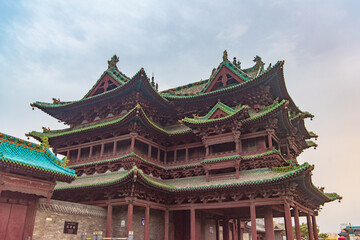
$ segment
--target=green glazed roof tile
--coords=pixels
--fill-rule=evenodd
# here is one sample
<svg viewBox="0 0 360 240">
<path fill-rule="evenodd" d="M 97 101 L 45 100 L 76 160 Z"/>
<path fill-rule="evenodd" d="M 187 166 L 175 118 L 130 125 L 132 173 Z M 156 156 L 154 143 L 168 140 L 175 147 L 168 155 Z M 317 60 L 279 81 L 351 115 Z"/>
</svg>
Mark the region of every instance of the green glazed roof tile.
<svg viewBox="0 0 360 240">
<path fill-rule="evenodd" d="M 60 176 L 62 178 L 74 179 L 76 175 L 74 170 L 64 167 L 66 164 L 65 160 L 61 160 L 55 156 L 53 154 L 50 150 L 40 145 L 35 144 L 0 133 L 0 163 L 6 165 L 19 166 L 20 168 L 33 169 L 40 172 L 47 174 Z"/>
</svg>

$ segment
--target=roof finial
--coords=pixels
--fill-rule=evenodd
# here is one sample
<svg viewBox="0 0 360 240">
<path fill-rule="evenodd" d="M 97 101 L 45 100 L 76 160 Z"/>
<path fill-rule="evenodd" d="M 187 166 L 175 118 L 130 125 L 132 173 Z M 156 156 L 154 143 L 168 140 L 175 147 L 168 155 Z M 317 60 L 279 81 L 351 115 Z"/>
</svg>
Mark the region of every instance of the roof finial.
<svg viewBox="0 0 360 240">
<path fill-rule="evenodd" d="M 158 82 L 156 82 L 155 88 L 158 92 Z"/>
<path fill-rule="evenodd" d="M 253 61 L 258 65 L 264 65 L 264 63 L 262 61 L 261 57 L 257 55 L 256 55 Z"/>
<path fill-rule="evenodd" d="M 240 63 L 240 61 L 236 59 L 236 57 L 233 58 L 233 63 L 236 67 L 240 68 L 241 61 Z"/>
<path fill-rule="evenodd" d="M 152 73 L 151 84 L 152 87 L 155 87 L 154 74 L 155 73 Z"/>
<path fill-rule="evenodd" d="M 117 55 L 112 55 L 114 56 L 109 60 L 108 61 L 108 69 L 113 68 L 117 70 L 118 70 L 117 66 L 116 65 L 119 61 L 119 57 L 115 56 Z"/>
<path fill-rule="evenodd" d="M 224 50 L 223 55 L 223 61 L 227 61 L 228 59 L 228 55 L 226 50 Z"/>
</svg>

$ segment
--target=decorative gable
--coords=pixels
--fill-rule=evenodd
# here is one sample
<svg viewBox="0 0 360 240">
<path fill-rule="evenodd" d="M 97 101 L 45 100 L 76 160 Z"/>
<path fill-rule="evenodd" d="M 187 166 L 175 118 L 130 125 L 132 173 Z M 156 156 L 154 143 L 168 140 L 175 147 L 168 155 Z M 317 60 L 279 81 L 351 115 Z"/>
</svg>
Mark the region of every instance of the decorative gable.
<svg viewBox="0 0 360 240">
<path fill-rule="evenodd" d="M 211 119 L 215 119 L 223 117 L 230 115 L 222 110 L 223 109 L 217 108 L 219 109 L 216 109 L 214 113 L 208 118 Z"/>
<path fill-rule="evenodd" d="M 223 65 L 213 78 L 211 82 L 205 91 L 205 92 L 209 92 L 221 89 L 227 87 L 245 82 L 245 81 L 238 76 L 228 68 L 227 67 L 226 65 Z"/>
<path fill-rule="evenodd" d="M 120 86 L 120 83 L 107 73 L 97 82 L 97 83 L 90 92 L 87 96 L 87 97 L 91 97 L 108 91 Z"/>
</svg>

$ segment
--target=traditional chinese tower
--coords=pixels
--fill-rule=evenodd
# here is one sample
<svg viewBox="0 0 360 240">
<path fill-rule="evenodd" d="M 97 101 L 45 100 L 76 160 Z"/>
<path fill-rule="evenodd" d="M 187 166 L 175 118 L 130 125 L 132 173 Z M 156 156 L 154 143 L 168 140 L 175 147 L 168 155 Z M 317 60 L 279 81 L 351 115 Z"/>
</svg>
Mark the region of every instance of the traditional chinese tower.
<svg viewBox="0 0 360 240">
<path fill-rule="evenodd" d="M 106 236 L 123 236 L 134 230 L 134 239 L 167 239 L 182 240 L 219 239 L 221 233 L 224 240 L 241 239 L 244 221 L 251 221 L 251 239 L 257 239 L 256 218 L 264 218 L 266 239 L 274 239 L 273 217 L 285 218 L 287 239 L 293 240 L 291 217 L 295 220 L 296 238 L 300 239 L 299 217 L 306 216 L 311 239 L 317 239 L 316 217 L 321 204 L 341 198 L 336 194 L 325 193 L 312 184 L 311 177 L 313 166 L 307 163 L 299 164 L 295 158 L 304 150 L 317 145 L 309 139 L 318 137 L 305 129 L 304 119 L 314 117 L 309 113 L 303 112 L 294 104 L 285 87 L 283 72 L 284 60 L 266 68 L 260 57 L 256 56 L 254 67 L 243 69 L 238 60 L 229 61 L 225 50 L 222 62 L 212 72 L 208 80 L 197 82 L 160 92 L 153 78 L 149 79 L 143 68 L 131 78 L 120 72 L 116 65 L 119 59 L 115 56 L 108 62 L 108 68 L 83 98 L 77 101 L 65 102 L 55 98 L 53 103 L 36 102 L 32 105 L 70 126 L 62 130 L 45 129 L 41 132 L 32 132 L 28 134 L 39 140 L 46 136 L 55 153 L 65 155 L 70 159 L 69 167 L 76 170 L 77 178 L 72 184 L 58 183 L 53 198 L 105 207 L 108 209 Z M 144 215 L 144 227 L 132 223 Z M 126 216 L 126 228 L 119 227 L 121 216 Z M 157 228 L 149 228 L 152 221 Z"/>
</svg>

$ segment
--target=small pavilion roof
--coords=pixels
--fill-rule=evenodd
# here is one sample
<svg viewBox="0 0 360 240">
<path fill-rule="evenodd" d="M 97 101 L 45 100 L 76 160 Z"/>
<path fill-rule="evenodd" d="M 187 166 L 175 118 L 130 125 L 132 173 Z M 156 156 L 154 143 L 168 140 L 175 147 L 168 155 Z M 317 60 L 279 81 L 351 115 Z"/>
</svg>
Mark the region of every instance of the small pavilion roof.
<svg viewBox="0 0 360 240">
<path fill-rule="evenodd" d="M 217 122 L 223 120 L 233 118 L 238 116 L 243 113 L 246 117 L 249 117 L 247 110 L 248 106 L 244 105 L 234 109 L 224 104 L 219 101 L 205 116 L 194 116 L 194 118 L 190 118 L 186 117 L 180 121 L 184 122 L 187 125 L 195 125 L 213 122 Z M 225 114 L 227 115 L 222 117 L 216 118 L 212 118 L 213 114 L 219 110 Z"/>
<path fill-rule="evenodd" d="M 59 181 L 63 181 L 70 182 L 75 179 L 76 176 L 75 171 L 66 167 L 67 161 L 66 159 L 61 160 L 55 156 L 53 154 L 44 144 L 40 145 L 36 144 L 20 139 L 1 133 L 0 134 L 0 165 L 4 167 L 14 169 L 15 172 L 19 170 L 23 171 L 30 172 L 35 175 L 40 176 L 44 176 L 53 178 Z"/>
</svg>

